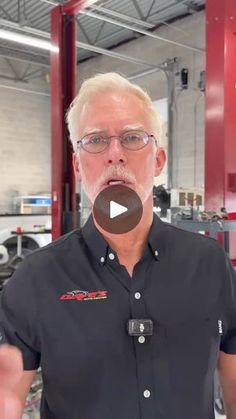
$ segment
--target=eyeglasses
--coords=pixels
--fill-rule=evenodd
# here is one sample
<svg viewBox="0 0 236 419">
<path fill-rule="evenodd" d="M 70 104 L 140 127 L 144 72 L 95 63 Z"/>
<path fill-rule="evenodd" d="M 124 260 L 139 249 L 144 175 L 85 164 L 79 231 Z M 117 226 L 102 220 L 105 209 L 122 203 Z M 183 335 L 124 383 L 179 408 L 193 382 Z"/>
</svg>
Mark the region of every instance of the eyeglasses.
<svg viewBox="0 0 236 419">
<path fill-rule="evenodd" d="M 140 150 L 146 146 L 149 142 L 152 137 L 156 142 L 154 135 L 150 135 L 143 131 L 139 130 L 134 130 L 130 131 L 127 131 L 118 136 L 105 136 L 98 133 L 92 133 L 87 135 L 77 142 L 78 145 L 86 151 L 90 153 L 98 153 L 102 152 L 107 149 L 110 143 L 113 138 L 118 138 L 121 144 L 124 148 L 132 151 L 136 151 Z"/>
</svg>

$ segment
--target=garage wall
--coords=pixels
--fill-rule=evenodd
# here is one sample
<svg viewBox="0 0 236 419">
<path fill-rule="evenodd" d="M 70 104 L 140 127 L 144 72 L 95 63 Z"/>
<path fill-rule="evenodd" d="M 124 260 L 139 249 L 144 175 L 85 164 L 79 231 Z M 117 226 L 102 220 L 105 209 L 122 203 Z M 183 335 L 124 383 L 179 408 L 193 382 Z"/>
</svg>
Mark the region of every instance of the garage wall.
<svg viewBox="0 0 236 419">
<path fill-rule="evenodd" d="M 18 195 L 44 193 L 50 191 L 50 97 L 47 95 L 39 95 L 27 93 L 16 89 L 25 89 L 43 92 L 48 92 L 48 86 L 43 73 L 43 76 L 28 83 L 17 82 L 10 82 L 0 77 L 0 147 L 1 174 L 0 179 L 0 213 L 12 212 L 12 200 L 14 196 Z M 5 75 L 12 76 L 9 67 L 4 59 L 0 57 L 0 75 Z M 19 74 L 23 74 L 26 64 L 17 63 L 14 60 L 14 66 Z M 13 88 L 14 90 L 4 87 L 4 85 Z"/>
<path fill-rule="evenodd" d="M 44 193 L 50 191 L 50 100 L 49 96 L 31 94 L 0 87 L 0 156 L 1 160 L 0 195 L 0 213 L 11 211 L 12 197 L 17 194 Z M 180 61 L 180 67 L 187 67 L 189 71 L 189 89 L 185 91 L 178 91 L 178 85 L 179 77 L 176 77 L 176 95 L 174 108 L 175 120 L 174 151 L 175 155 L 173 163 L 173 187 L 191 187 L 202 188 L 204 180 L 204 97 L 197 87 L 200 72 L 205 66 L 203 54 L 162 42 L 155 39 L 141 37 L 136 40 L 117 48 L 116 51 L 126 55 L 139 58 L 153 64 L 159 64 L 170 58 L 178 57 Z M 157 32 L 162 36 L 177 41 L 197 46 L 204 46 L 204 12 L 175 22 L 170 26 L 163 27 Z M 117 71 L 128 76 L 144 71 L 147 67 L 124 62 L 106 56 L 98 56 L 79 65 L 78 72 L 79 85 L 82 80 L 98 72 Z M 164 99 L 167 95 L 167 83 L 164 75 L 160 71 L 153 74 L 135 79 L 138 84 L 147 89 L 153 100 Z M 4 85 L 48 93 L 49 87 L 45 77 L 46 71 L 42 69 L 42 74 L 37 79 L 31 80 L 28 84 L 17 82 L 11 82 L 0 77 L 0 85 Z M 4 59 L 0 57 L 0 75 L 12 75 L 7 64 Z M 22 74 L 25 64 L 17 63 L 17 72 Z"/>
</svg>

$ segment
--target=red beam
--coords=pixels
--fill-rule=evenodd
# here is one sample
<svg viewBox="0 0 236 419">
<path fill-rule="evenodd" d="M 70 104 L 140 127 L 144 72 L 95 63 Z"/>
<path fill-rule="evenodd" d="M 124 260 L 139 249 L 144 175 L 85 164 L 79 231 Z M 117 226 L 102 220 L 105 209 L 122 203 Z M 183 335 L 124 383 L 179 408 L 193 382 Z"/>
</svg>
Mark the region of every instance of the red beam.
<svg viewBox="0 0 236 419">
<path fill-rule="evenodd" d="M 236 119 L 235 115 L 236 105 L 236 0 L 207 0 L 206 5 L 206 78 L 206 104 L 205 149 L 205 204 L 206 210 L 219 211 L 220 207 L 225 207 L 229 211 L 236 211 Z"/>
<path fill-rule="evenodd" d="M 65 122 L 65 115 L 68 108 L 76 93 L 76 75 L 77 67 L 76 44 L 76 30 L 77 26 L 74 18 L 65 14 L 62 6 L 59 5 L 51 11 L 51 41 L 53 45 L 58 47 L 58 52 L 51 52 L 51 135 L 52 139 L 51 148 L 51 164 L 52 194 L 52 234 L 53 240 L 76 226 L 75 180 L 72 168 L 72 147 L 68 140 L 67 128 Z"/>
<path fill-rule="evenodd" d="M 77 30 L 77 24 L 75 19 L 67 16 L 64 44 L 64 74 L 63 72 L 64 80 L 64 113 L 63 120 L 65 124 L 65 114 L 76 94 L 77 80 L 77 50 L 76 46 Z M 65 210 L 71 212 L 71 221 L 73 228 L 77 227 L 76 207 L 75 184 L 75 178 L 73 170 L 72 158 L 73 150 L 71 143 L 69 141 L 69 135 L 67 132 L 67 127 L 65 127 L 65 145 L 64 149 L 65 157 L 65 169 L 64 181 L 68 195 L 65 203 L 66 205 Z"/>
<path fill-rule="evenodd" d="M 63 112 L 63 91 L 62 76 L 63 72 L 62 55 L 63 26 L 62 22 L 63 18 L 61 6 L 58 6 L 51 11 L 51 43 L 58 47 L 58 52 L 51 52 L 51 172 L 52 194 L 52 238 L 54 239 L 62 234 L 62 224 L 63 202 L 64 199 L 63 194 L 63 151 L 64 135 Z"/>
<path fill-rule="evenodd" d="M 65 120 L 65 114 L 76 93 L 77 60 L 76 51 L 76 30 L 77 26 L 74 17 L 82 8 L 96 1 L 93 0 L 71 0 L 62 6 L 60 5 L 54 8 L 51 13 L 51 41 L 53 45 L 58 47 L 58 52 L 51 52 L 51 134 L 52 138 L 51 149 L 51 155 L 52 203 L 52 237 L 55 239 L 64 233 L 76 226 L 77 215 L 76 212 L 75 187 L 75 180 L 72 168 L 72 148 L 68 140 L 68 135 Z"/>
</svg>

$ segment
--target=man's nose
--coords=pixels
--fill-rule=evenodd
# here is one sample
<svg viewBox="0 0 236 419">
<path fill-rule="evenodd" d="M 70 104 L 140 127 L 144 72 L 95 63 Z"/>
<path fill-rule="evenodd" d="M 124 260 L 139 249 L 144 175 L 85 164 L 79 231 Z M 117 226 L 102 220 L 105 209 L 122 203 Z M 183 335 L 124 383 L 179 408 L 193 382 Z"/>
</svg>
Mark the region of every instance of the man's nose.
<svg viewBox="0 0 236 419">
<path fill-rule="evenodd" d="M 116 164 L 121 163 L 126 163 L 127 159 L 126 157 L 124 148 L 121 143 L 119 138 L 116 138 L 115 136 L 111 138 L 110 143 L 108 147 L 108 163 Z"/>
</svg>

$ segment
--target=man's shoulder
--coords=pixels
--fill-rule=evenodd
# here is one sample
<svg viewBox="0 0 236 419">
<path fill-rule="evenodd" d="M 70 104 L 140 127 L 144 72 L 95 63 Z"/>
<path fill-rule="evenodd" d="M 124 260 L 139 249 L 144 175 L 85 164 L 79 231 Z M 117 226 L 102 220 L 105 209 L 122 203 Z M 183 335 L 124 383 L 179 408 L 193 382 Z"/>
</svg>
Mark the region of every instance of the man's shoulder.
<svg viewBox="0 0 236 419">
<path fill-rule="evenodd" d="M 82 235 L 80 229 L 76 229 L 64 235 L 53 241 L 47 245 L 41 248 L 36 250 L 27 256 L 26 259 L 29 264 L 37 264 L 37 262 L 41 262 L 45 260 L 50 260 L 51 262 L 55 259 L 60 260 L 60 258 L 67 259 L 68 255 L 73 256 L 74 254 L 78 255 L 82 245 L 83 241 Z"/>
<path fill-rule="evenodd" d="M 68 233 L 61 236 L 53 241 L 47 245 L 38 250 L 39 252 L 42 251 L 56 251 L 60 251 L 60 249 L 63 249 L 68 246 L 74 246 L 79 243 L 79 242 L 82 238 L 81 229 L 78 228 L 73 230 Z"/>
<path fill-rule="evenodd" d="M 48 245 L 34 251 L 26 256 L 17 269 L 10 280 L 6 285 L 6 292 L 20 292 L 26 289 L 32 291 L 36 286 L 43 289 L 46 280 L 47 284 L 54 282 L 55 277 L 59 284 L 60 274 L 69 270 L 73 270 L 73 266 L 77 264 L 82 251 L 83 241 L 80 229 L 76 229 L 52 242 Z"/>
</svg>

